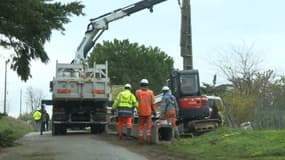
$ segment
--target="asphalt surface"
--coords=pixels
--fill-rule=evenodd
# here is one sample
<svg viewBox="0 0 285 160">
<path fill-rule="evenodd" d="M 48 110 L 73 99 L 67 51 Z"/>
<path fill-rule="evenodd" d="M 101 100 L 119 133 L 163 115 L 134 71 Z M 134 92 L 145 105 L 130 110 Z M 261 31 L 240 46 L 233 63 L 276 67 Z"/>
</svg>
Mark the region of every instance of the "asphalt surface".
<svg viewBox="0 0 285 160">
<path fill-rule="evenodd" d="M 147 158 L 131 151 L 122 146 L 116 145 L 110 142 L 102 140 L 99 136 L 95 135 L 82 131 L 80 132 L 73 132 L 63 136 L 51 136 L 51 132 L 44 132 L 43 136 L 36 132 L 31 133 L 25 136 L 17 142 L 19 144 L 14 147 L 9 148 L 1 149 L 0 154 L 0 160 L 148 160 Z"/>
</svg>

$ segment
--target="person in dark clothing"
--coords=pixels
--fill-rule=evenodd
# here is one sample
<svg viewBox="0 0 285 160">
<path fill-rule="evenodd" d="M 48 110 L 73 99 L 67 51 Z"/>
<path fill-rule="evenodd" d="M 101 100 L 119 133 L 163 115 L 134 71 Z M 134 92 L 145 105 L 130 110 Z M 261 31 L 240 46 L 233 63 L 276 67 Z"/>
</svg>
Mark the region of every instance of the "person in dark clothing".
<svg viewBox="0 0 285 160">
<path fill-rule="evenodd" d="M 48 112 L 45 110 L 44 109 L 42 116 L 43 119 L 42 120 L 43 131 L 48 131 L 48 130 L 49 118 L 50 120 Z"/>
</svg>

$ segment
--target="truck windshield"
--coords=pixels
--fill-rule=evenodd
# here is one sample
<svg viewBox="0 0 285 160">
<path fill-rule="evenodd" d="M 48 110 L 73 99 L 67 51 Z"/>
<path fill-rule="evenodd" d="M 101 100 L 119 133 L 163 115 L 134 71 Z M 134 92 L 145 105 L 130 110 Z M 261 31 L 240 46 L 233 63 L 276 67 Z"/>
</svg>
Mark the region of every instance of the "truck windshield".
<svg viewBox="0 0 285 160">
<path fill-rule="evenodd" d="M 180 78 L 180 85 L 181 83 L 180 87 L 181 87 L 180 89 L 182 94 L 185 95 L 195 95 L 199 92 L 198 83 L 198 79 L 197 75 L 181 75 Z"/>
</svg>

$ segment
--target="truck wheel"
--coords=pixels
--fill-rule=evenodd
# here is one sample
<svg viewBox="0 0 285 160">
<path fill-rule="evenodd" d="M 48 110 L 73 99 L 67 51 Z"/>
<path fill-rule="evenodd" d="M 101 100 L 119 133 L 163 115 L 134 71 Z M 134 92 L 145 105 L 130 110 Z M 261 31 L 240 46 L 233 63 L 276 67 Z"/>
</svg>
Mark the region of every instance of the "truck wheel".
<svg viewBox="0 0 285 160">
<path fill-rule="evenodd" d="M 105 132 L 105 124 L 99 124 L 97 128 L 98 132 L 99 133 L 101 133 Z"/>
<path fill-rule="evenodd" d="M 56 135 L 55 128 L 55 124 L 52 124 L 52 136 Z"/>
<path fill-rule="evenodd" d="M 103 133 L 105 130 L 105 124 L 95 124 L 91 126 L 91 133 L 98 134 Z"/>
<path fill-rule="evenodd" d="M 92 134 L 96 134 L 96 130 L 95 125 L 91 125 L 91 132 Z"/>
<path fill-rule="evenodd" d="M 55 124 L 52 124 L 52 135 L 58 135 L 59 133 L 59 126 Z"/>
<path fill-rule="evenodd" d="M 62 135 L 66 134 L 67 131 L 65 126 L 57 124 L 52 124 L 52 135 Z"/>
<path fill-rule="evenodd" d="M 65 135 L 67 131 L 67 130 L 66 126 L 62 125 L 61 125 L 59 129 L 60 129 L 60 133 L 61 135 Z"/>
</svg>

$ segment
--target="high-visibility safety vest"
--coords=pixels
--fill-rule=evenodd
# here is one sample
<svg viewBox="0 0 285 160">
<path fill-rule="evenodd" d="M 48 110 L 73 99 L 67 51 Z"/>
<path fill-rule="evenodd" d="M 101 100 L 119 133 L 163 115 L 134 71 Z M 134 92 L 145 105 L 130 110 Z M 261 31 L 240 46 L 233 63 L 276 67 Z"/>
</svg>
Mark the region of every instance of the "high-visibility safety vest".
<svg viewBox="0 0 285 160">
<path fill-rule="evenodd" d="M 153 91 L 152 91 L 148 89 L 140 89 L 136 91 L 136 96 L 138 100 L 139 105 L 138 108 L 138 115 L 141 116 L 151 116 L 153 110 L 154 112 L 155 110 L 155 99 Z"/>
<path fill-rule="evenodd" d="M 114 101 L 113 108 L 114 109 L 118 108 L 117 109 L 118 113 L 118 116 L 128 117 L 133 115 L 133 109 L 137 107 L 138 105 L 136 98 L 131 92 L 129 89 L 125 89 L 124 91 L 120 92 L 117 96 Z"/>
<path fill-rule="evenodd" d="M 35 121 L 37 121 L 41 119 L 41 115 L 42 115 L 40 111 L 39 112 L 38 110 L 34 112 L 33 117 Z"/>
</svg>

